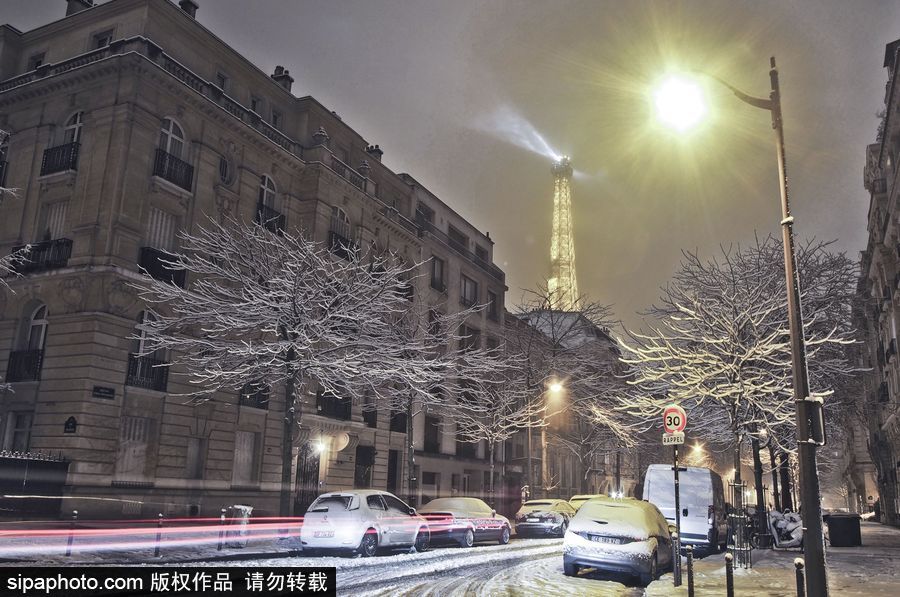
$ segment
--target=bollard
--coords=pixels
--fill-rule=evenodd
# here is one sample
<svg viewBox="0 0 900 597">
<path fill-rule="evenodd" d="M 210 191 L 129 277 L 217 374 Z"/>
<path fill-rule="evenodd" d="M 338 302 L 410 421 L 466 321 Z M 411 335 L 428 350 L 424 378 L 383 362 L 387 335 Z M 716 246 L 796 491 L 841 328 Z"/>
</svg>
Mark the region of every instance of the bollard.
<svg viewBox="0 0 900 597">
<path fill-rule="evenodd" d="M 734 597 L 734 589 L 733 566 L 733 556 L 730 552 L 725 555 L 726 567 L 726 593 L 727 597 Z"/>
<path fill-rule="evenodd" d="M 219 538 L 218 542 L 217 551 L 221 551 L 223 546 L 224 534 L 226 515 L 226 507 L 221 509 Z"/>
<path fill-rule="evenodd" d="M 73 509 L 72 517 L 70 525 L 70 530 L 68 535 L 67 546 L 65 556 L 70 557 L 71 555 L 72 547 L 74 539 L 74 532 L 78 516 L 78 511 Z"/>
<path fill-rule="evenodd" d="M 798 597 L 805 597 L 805 581 L 803 569 L 804 569 L 804 560 L 798 557 L 794 561 L 796 576 L 796 588 Z"/>
<path fill-rule="evenodd" d="M 680 540 L 677 533 L 672 533 L 673 561 L 673 584 L 676 588 L 682 585 L 680 547 Z"/>
<path fill-rule="evenodd" d="M 160 555 L 161 529 L 162 529 L 164 516 L 161 512 L 158 515 L 158 524 L 157 526 L 158 530 L 156 536 L 156 540 L 154 553 L 154 557 L 159 557 Z"/>
<path fill-rule="evenodd" d="M 687 552 L 686 556 L 687 560 L 687 570 L 688 592 L 688 597 L 694 597 L 694 589 L 693 566 L 693 546 L 688 545 L 687 548 Z"/>
</svg>

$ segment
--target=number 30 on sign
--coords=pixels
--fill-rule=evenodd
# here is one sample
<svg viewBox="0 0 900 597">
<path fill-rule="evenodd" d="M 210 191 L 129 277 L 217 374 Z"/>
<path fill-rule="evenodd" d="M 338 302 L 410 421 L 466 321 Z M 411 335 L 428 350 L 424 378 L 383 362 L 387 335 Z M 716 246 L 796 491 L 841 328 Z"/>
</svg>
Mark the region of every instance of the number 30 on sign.
<svg viewBox="0 0 900 597">
<path fill-rule="evenodd" d="M 665 432 L 670 434 L 684 431 L 687 421 L 687 415 L 683 408 L 675 404 L 671 404 L 665 408 L 663 418 L 664 428 Z"/>
</svg>

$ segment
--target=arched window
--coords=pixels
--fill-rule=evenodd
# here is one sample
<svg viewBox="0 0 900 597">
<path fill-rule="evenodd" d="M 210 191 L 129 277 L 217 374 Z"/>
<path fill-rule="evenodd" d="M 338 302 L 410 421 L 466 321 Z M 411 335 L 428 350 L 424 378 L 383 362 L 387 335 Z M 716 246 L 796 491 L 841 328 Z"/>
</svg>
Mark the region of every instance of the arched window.
<svg viewBox="0 0 900 597">
<path fill-rule="evenodd" d="M 160 137 L 159 148 L 180 159 L 184 143 L 184 134 L 182 129 L 173 119 L 167 118 L 163 120 L 160 131 Z"/>
<path fill-rule="evenodd" d="M 349 218 L 344 210 L 336 206 L 332 206 L 331 211 L 331 222 L 330 231 L 342 237 L 346 241 L 350 239 L 350 232 L 351 226 Z"/>
<path fill-rule="evenodd" d="M 135 327 L 136 333 L 133 341 L 132 352 L 138 355 L 143 355 L 149 347 L 149 339 L 147 330 L 143 328 L 146 324 L 154 322 L 156 319 L 153 314 L 147 311 L 141 311 L 138 315 Z M 157 351 L 148 355 L 152 358 L 156 358 Z"/>
<path fill-rule="evenodd" d="M 275 209 L 275 201 L 276 189 L 274 181 L 267 175 L 262 175 L 260 179 L 259 194 L 258 200 L 260 204 L 272 209 Z"/>
<path fill-rule="evenodd" d="M 80 143 L 83 124 L 83 112 L 80 111 L 73 114 L 66 123 L 64 130 L 64 140 L 65 144 L 74 143 Z"/>
<path fill-rule="evenodd" d="M 47 317 L 48 313 L 46 305 L 41 305 L 34 310 L 31 316 L 28 334 L 27 345 L 27 350 L 43 350 L 45 344 L 48 325 L 48 321 Z"/>
</svg>

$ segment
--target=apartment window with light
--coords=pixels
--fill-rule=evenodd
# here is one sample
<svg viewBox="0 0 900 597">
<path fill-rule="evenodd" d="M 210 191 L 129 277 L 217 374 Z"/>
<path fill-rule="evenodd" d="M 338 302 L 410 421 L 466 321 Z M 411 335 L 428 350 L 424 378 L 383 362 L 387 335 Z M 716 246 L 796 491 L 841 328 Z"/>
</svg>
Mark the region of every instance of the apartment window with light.
<svg viewBox="0 0 900 597">
<path fill-rule="evenodd" d="M 432 256 L 431 275 L 431 287 L 442 292 L 445 290 L 445 261 L 437 256 Z"/>
</svg>

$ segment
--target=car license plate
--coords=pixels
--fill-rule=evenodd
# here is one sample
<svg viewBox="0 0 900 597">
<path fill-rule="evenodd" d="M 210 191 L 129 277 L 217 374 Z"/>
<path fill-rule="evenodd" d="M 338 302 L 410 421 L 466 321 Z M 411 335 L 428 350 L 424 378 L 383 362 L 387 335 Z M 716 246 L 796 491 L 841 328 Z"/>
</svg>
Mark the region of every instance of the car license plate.
<svg viewBox="0 0 900 597">
<path fill-rule="evenodd" d="M 314 537 L 317 538 L 329 538 L 334 536 L 334 532 L 333 530 L 331 531 L 315 531 L 314 533 Z"/>
<path fill-rule="evenodd" d="M 597 535 L 590 535 L 590 540 L 594 542 L 608 544 L 619 544 L 620 542 L 619 538 L 601 536 Z"/>
<path fill-rule="evenodd" d="M 530 517 L 526 519 L 526 522 L 533 523 L 537 523 L 541 521 L 539 520 L 541 519 L 537 518 Z"/>
</svg>

